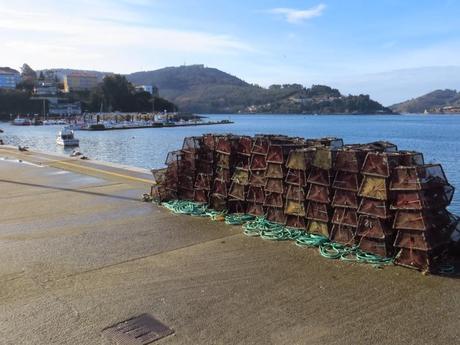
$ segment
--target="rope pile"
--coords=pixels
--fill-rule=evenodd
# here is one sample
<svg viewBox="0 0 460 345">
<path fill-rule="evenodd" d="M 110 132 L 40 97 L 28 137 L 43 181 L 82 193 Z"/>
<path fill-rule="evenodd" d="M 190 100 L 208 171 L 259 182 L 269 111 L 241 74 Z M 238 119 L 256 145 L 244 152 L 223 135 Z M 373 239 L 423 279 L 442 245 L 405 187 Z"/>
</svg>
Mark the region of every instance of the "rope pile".
<svg viewBox="0 0 460 345">
<path fill-rule="evenodd" d="M 373 265 L 375 267 L 380 267 L 393 264 L 393 258 L 386 258 L 362 251 L 356 246 L 349 247 L 341 244 L 332 242 L 326 237 L 321 235 L 311 234 L 294 228 L 290 228 L 279 224 L 268 221 L 264 216 L 256 217 L 245 214 L 232 214 L 228 215 L 225 211 L 216 211 L 209 208 L 206 204 L 182 200 L 173 200 L 160 204 L 175 214 L 184 214 L 199 217 L 207 217 L 217 221 L 223 221 L 227 224 L 232 225 L 242 225 L 244 234 L 250 237 L 260 237 L 265 240 L 278 241 L 293 240 L 298 247 L 307 247 L 318 248 L 321 255 L 326 258 L 352 262 L 359 262 Z"/>
</svg>

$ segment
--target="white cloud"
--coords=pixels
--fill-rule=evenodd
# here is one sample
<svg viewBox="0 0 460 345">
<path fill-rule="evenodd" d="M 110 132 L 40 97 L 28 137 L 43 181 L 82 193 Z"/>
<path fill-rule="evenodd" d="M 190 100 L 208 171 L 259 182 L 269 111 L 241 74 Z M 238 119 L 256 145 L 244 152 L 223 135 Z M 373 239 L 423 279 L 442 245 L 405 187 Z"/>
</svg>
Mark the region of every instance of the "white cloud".
<svg viewBox="0 0 460 345">
<path fill-rule="evenodd" d="M 321 16 L 326 7 L 323 3 L 309 9 L 303 10 L 294 9 L 290 8 L 276 8 L 269 10 L 270 13 L 279 14 L 284 16 L 287 22 L 295 24 L 300 23 L 313 18 Z"/>
<path fill-rule="evenodd" d="M 25 0 L 19 0 L 7 9 L 2 6 L 7 0 L 0 0 L 0 49 L 4 63 L 17 65 L 27 60 L 38 67 L 90 65 L 101 66 L 105 69 L 118 69 L 131 63 L 140 65 L 140 61 L 151 61 L 152 65 L 171 56 L 182 61 L 187 58 L 199 54 L 219 56 L 227 55 L 232 56 L 242 53 L 256 51 L 249 44 L 232 35 L 193 30 L 183 30 L 146 23 L 145 18 L 137 11 L 115 6 L 106 7 L 105 1 L 94 4 L 94 11 L 81 10 L 81 3 L 89 0 L 71 0 L 58 7 L 53 0 L 44 0 L 38 5 Z M 151 2 L 143 0 L 121 0 L 125 3 L 134 3 L 141 4 Z M 154 23 L 156 18 L 147 17 Z"/>
</svg>

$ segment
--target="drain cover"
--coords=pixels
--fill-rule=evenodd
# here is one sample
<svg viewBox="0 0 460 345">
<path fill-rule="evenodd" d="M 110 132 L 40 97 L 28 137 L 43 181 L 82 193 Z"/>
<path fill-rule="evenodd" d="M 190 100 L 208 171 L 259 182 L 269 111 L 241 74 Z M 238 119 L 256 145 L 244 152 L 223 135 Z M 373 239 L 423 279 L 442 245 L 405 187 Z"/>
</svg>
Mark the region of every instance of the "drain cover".
<svg viewBox="0 0 460 345">
<path fill-rule="evenodd" d="M 135 317 L 103 330 L 102 334 L 116 345 L 146 345 L 165 337 L 174 333 L 174 331 L 151 316 L 147 314 L 142 314 L 142 315 Z"/>
</svg>

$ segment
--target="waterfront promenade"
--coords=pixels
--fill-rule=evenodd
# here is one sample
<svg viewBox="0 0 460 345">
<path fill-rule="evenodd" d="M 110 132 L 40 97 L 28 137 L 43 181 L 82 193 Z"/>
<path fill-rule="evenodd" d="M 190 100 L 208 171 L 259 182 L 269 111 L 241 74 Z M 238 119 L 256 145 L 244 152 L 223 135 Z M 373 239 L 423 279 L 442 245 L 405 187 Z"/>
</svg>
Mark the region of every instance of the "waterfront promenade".
<svg viewBox="0 0 460 345">
<path fill-rule="evenodd" d="M 291 242 L 271 242 L 244 236 L 241 229 L 205 219 L 174 215 L 160 207 L 140 201 L 140 196 L 149 189 L 150 173 L 144 170 L 29 152 L 0 146 L 0 344 L 62 345 L 111 344 L 100 334 L 104 328 L 143 313 L 149 313 L 174 330 L 175 334 L 159 340 L 158 344 L 401 344 L 456 344 L 460 336 L 458 313 L 460 306 L 460 285 L 457 279 L 428 276 L 400 267 L 374 268 L 370 266 L 326 260 L 313 249 L 299 248 Z"/>
</svg>

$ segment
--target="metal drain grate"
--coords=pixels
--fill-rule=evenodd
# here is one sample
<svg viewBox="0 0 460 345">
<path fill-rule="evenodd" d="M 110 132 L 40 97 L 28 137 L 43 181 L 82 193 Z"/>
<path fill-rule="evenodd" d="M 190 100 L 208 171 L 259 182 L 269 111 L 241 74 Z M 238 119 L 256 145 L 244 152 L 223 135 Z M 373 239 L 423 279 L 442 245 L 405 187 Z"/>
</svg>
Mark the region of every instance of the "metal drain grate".
<svg viewBox="0 0 460 345">
<path fill-rule="evenodd" d="M 115 345 L 146 345 L 165 337 L 174 333 L 174 331 L 151 316 L 147 314 L 143 314 L 141 315 L 112 326 L 102 331 L 103 336 L 104 336 Z"/>
</svg>

